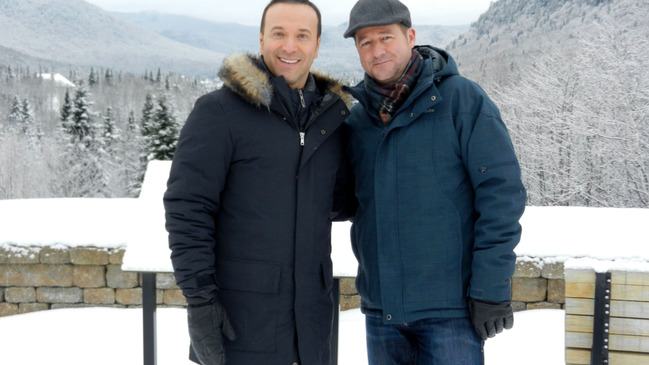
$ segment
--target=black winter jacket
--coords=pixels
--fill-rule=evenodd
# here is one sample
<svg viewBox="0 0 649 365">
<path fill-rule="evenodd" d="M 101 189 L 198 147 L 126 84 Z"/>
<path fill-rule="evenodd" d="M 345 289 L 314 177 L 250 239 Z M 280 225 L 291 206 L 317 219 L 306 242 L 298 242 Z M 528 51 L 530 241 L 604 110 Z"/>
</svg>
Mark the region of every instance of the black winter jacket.
<svg viewBox="0 0 649 365">
<path fill-rule="evenodd" d="M 329 364 L 333 312 L 332 291 L 332 271 L 330 233 L 332 219 L 345 219 L 349 212 L 344 209 L 353 198 L 353 187 L 346 184 L 352 180 L 346 172 L 344 120 L 348 114 L 349 95 L 342 92 L 342 85 L 330 78 L 312 73 L 320 98 L 315 101 L 303 131 L 277 95 L 277 85 L 285 84 L 282 77 L 273 78 L 258 58 L 248 55 L 237 55 L 226 60 L 220 72 L 224 87 L 199 98 L 181 132 L 164 198 L 166 221 L 176 281 L 185 295 L 191 295 L 211 285 L 198 278 L 214 277 L 219 293 L 238 338 L 232 342 L 226 342 L 227 365 L 289 365 L 295 363 L 306 365 Z"/>
</svg>

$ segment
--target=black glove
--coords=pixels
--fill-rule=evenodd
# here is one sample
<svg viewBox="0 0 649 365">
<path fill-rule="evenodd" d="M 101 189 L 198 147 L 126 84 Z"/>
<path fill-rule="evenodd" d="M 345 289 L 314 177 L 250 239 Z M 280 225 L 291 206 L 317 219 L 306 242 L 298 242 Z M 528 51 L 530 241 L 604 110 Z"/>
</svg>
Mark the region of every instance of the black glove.
<svg viewBox="0 0 649 365">
<path fill-rule="evenodd" d="M 204 302 L 205 298 L 203 296 L 193 297 L 187 297 L 188 306 L 187 308 L 189 333 L 192 347 L 198 359 L 202 365 L 221 365 L 225 364 L 225 353 L 223 336 L 232 341 L 236 340 L 236 335 L 230 323 L 227 315 L 223 306 L 214 292 L 210 296 L 209 301 Z"/>
<path fill-rule="evenodd" d="M 513 328 L 514 317 L 510 302 L 502 302 L 498 303 L 482 301 L 469 298 L 468 305 L 472 323 L 478 335 L 483 341 L 493 337 L 504 330 Z"/>
</svg>

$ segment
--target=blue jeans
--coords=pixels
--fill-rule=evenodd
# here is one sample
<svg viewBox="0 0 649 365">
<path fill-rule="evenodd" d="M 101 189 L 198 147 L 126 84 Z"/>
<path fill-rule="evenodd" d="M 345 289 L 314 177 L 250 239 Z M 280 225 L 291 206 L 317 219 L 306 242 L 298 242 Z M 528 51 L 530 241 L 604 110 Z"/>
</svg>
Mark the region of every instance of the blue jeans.
<svg viewBox="0 0 649 365">
<path fill-rule="evenodd" d="M 469 318 L 433 319 L 425 319 L 410 323 L 398 324 L 383 324 L 381 318 L 366 316 L 366 329 L 368 356 L 369 365 L 484 365 L 483 341 L 476 334 Z"/>
</svg>

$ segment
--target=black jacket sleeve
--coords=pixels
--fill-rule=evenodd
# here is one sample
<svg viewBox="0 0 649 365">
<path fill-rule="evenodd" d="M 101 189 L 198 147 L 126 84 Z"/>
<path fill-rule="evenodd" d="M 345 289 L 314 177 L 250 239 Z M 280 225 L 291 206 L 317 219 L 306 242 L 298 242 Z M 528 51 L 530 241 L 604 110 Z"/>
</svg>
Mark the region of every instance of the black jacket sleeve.
<svg viewBox="0 0 649 365">
<path fill-rule="evenodd" d="M 172 252 L 171 257 L 176 281 L 185 296 L 191 296 L 200 291 L 216 289 L 216 281 L 208 279 L 214 277 L 215 266 L 214 241 L 215 226 L 214 217 L 219 208 L 221 192 L 224 188 L 232 154 L 233 146 L 227 122 L 218 117 L 222 114 L 220 105 L 213 94 L 207 94 L 198 100 L 181 132 L 173 160 L 164 200 L 166 223 L 166 228 L 169 234 L 169 246 Z"/>
</svg>

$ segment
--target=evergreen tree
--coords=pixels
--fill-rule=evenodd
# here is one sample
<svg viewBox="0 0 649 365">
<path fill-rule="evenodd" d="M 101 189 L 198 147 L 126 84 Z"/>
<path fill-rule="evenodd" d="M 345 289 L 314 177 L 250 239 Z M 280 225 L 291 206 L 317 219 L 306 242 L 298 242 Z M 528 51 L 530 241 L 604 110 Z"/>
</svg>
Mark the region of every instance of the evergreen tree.
<svg viewBox="0 0 649 365">
<path fill-rule="evenodd" d="M 73 104 L 70 97 L 69 89 L 67 89 L 64 98 L 64 102 L 60 112 L 60 119 L 62 123 L 63 129 L 66 130 L 70 127 L 70 123 L 72 114 Z"/>
<path fill-rule="evenodd" d="M 112 154 L 117 143 L 121 142 L 121 132 L 117 126 L 113 115 L 113 111 L 112 107 L 108 107 L 106 113 L 104 117 L 104 121 L 102 137 L 102 142 L 105 149 L 108 154 Z"/>
<path fill-rule="evenodd" d="M 146 168 L 146 161 L 143 156 L 141 129 L 134 112 L 131 111 L 127 120 L 125 138 L 124 136 L 125 151 L 137 152 L 125 155 L 124 165 L 126 182 L 125 184 L 128 196 L 137 197 L 140 192 Z"/>
<path fill-rule="evenodd" d="M 135 195 L 139 195 L 149 159 L 149 139 L 152 138 L 154 126 L 155 112 L 155 96 L 149 93 L 145 96 L 145 103 L 142 111 L 142 115 L 140 123 L 140 131 L 139 138 L 135 142 L 137 143 L 139 154 L 139 159 L 136 170 L 134 174 L 135 178 L 134 178 L 132 186 L 129 190 Z"/>
<path fill-rule="evenodd" d="M 98 127 L 92 123 L 93 114 L 90 109 L 92 103 L 88 100 L 91 93 L 81 84 L 76 91 L 69 123 L 64 126 L 64 130 L 69 136 L 68 148 L 65 158 L 67 162 L 67 174 L 62 183 L 65 196 L 84 197 L 99 197 L 106 196 L 109 177 L 103 165 L 103 154 L 101 137 L 97 132 Z"/>
<path fill-rule="evenodd" d="M 22 101 L 21 112 L 21 131 L 27 138 L 29 145 L 33 147 L 33 146 L 37 145 L 39 137 L 39 131 L 35 125 L 33 111 L 30 104 L 28 99 L 26 98 Z"/>
<path fill-rule="evenodd" d="M 147 94 L 145 98 L 145 102 L 144 106 L 142 110 L 141 127 L 142 136 L 146 138 L 151 132 L 152 125 L 155 115 L 155 101 L 154 103 L 155 96 L 151 94 Z"/>
<path fill-rule="evenodd" d="M 7 116 L 8 128 L 11 132 L 17 130 L 22 118 L 22 105 L 18 96 L 13 96 L 12 101 L 9 112 Z"/>
<path fill-rule="evenodd" d="M 82 149 L 89 148 L 92 144 L 95 136 L 90 119 L 90 106 L 91 104 L 88 99 L 89 95 L 89 91 L 81 85 L 76 91 L 71 115 L 70 123 L 65 127 L 65 131 L 70 135 L 70 143 L 73 148 Z"/>
<path fill-rule="evenodd" d="M 14 80 L 16 77 L 16 76 L 11 67 L 10 65 L 8 68 L 8 71 L 7 80 L 10 81 Z"/>
<path fill-rule="evenodd" d="M 106 69 L 105 76 L 105 80 L 107 85 L 111 85 L 112 87 L 114 80 L 113 71 L 110 69 Z"/>
<path fill-rule="evenodd" d="M 137 120 L 133 111 L 130 111 L 129 116 L 127 120 L 127 135 L 130 136 L 137 136 L 139 132 L 139 128 L 137 124 Z"/>
<path fill-rule="evenodd" d="M 171 160 L 175 151 L 178 135 L 178 124 L 170 108 L 167 98 L 163 96 L 158 99 L 158 106 L 148 135 L 145 140 L 146 144 L 147 160 Z"/>
<path fill-rule="evenodd" d="M 88 80 L 88 85 L 91 87 L 95 85 L 99 82 L 99 78 L 97 72 L 95 72 L 94 68 L 91 68 L 91 69 Z"/>
</svg>

